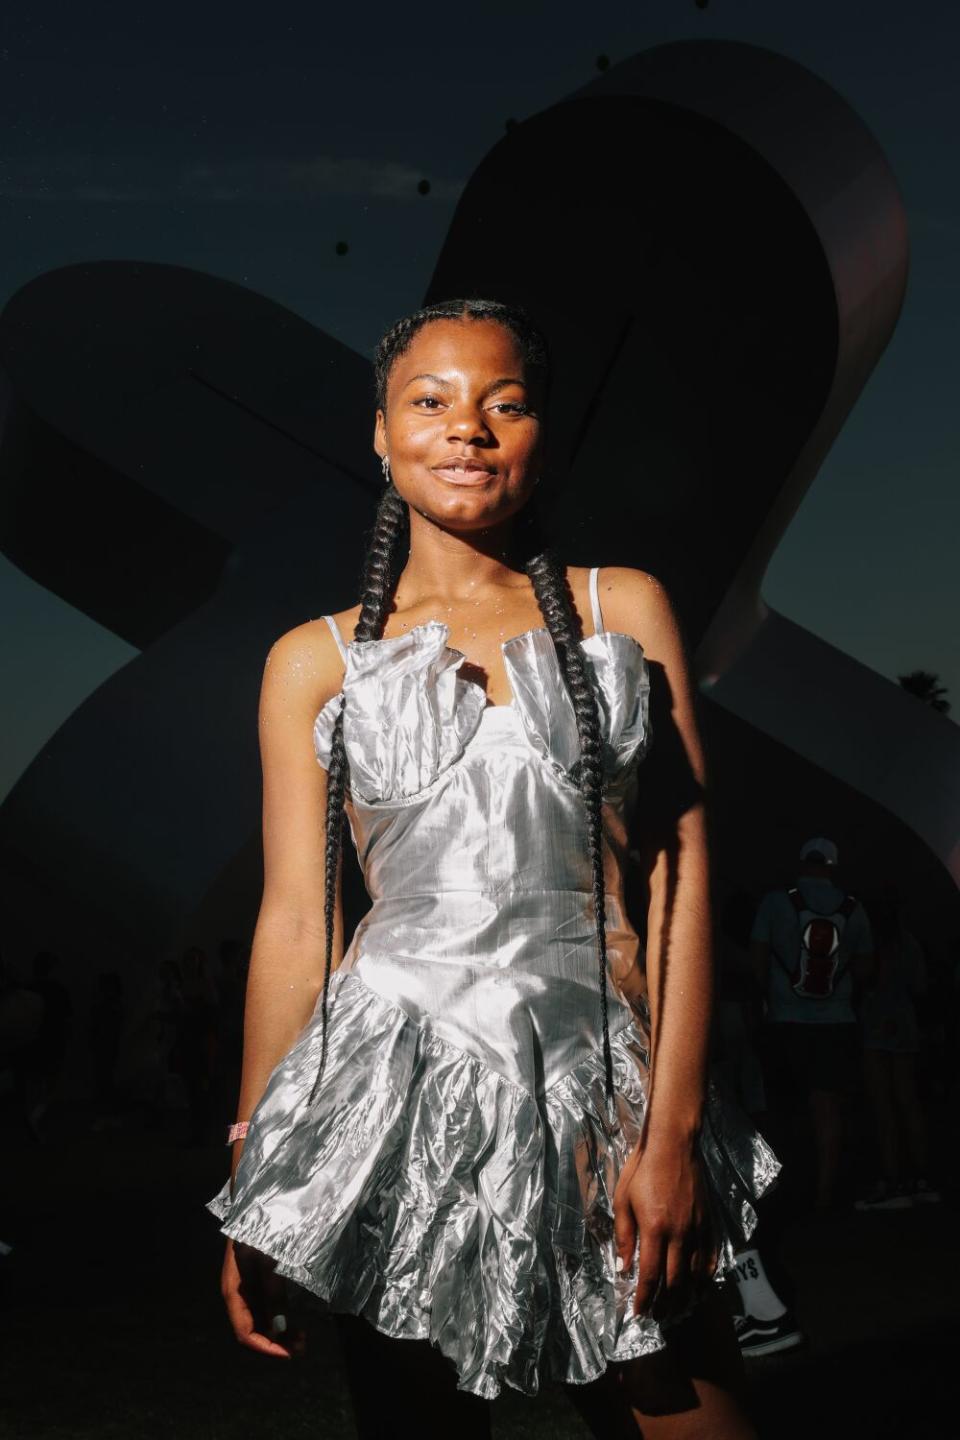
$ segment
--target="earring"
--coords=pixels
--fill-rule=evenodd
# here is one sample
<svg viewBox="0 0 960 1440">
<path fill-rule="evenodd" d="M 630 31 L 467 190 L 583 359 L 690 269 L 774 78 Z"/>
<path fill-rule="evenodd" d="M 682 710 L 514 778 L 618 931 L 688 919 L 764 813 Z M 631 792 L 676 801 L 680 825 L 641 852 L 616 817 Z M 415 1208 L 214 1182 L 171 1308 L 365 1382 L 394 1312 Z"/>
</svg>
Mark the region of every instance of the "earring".
<svg viewBox="0 0 960 1440">
<path fill-rule="evenodd" d="M 391 480 L 390 466 L 388 457 L 385 453 L 381 460 L 381 466 L 385 484 L 390 484 Z"/>
</svg>

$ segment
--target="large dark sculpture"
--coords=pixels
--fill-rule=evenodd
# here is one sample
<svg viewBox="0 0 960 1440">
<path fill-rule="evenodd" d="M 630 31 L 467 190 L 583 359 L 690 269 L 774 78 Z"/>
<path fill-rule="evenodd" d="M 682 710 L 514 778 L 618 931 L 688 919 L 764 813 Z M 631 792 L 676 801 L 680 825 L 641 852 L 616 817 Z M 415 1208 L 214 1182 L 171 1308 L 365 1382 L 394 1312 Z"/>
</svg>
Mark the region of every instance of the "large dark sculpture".
<svg viewBox="0 0 960 1440">
<path fill-rule="evenodd" d="M 895 325 L 905 283 L 907 248 L 902 208 L 884 157 L 849 107 L 809 72 L 771 53 L 717 41 L 663 46 L 609 71 L 565 102 L 513 129 L 478 168 L 460 203 L 430 287 L 429 299 L 469 292 L 523 300 L 546 329 L 556 360 L 550 472 L 554 529 L 571 561 L 637 564 L 662 577 L 676 598 L 696 657 L 714 794 L 714 851 L 722 884 L 762 885 L 808 833 L 831 832 L 843 847 L 855 886 L 896 871 L 930 927 L 958 927 L 960 733 L 953 723 L 763 605 L 759 590 L 768 560 Z M 55 896 L 74 935 L 151 954 L 257 907 L 259 831 L 255 709 L 263 656 L 281 630 L 349 601 L 379 479 L 370 449 L 371 390 L 366 362 L 293 315 L 238 287 L 172 267 L 104 264 L 57 270 L 22 289 L 0 317 L 4 401 L 0 426 L 0 544 L 21 568 L 143 650 L 68 719 L 0 807 L 0 862 L 17 881 L 23 933 L 36 932 L 38 908 Z"/>
</svg>

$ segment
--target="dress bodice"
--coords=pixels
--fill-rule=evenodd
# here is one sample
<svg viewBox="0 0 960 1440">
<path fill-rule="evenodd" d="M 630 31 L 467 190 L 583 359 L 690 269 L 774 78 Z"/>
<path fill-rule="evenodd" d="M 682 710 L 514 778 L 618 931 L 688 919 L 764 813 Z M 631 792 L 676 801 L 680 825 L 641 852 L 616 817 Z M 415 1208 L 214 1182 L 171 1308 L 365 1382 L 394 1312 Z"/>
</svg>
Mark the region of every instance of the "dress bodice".
<svg viewBox="0 0 960 1440">
<path fill-rule="evenodd" d="M 427 1015 L 452 1043 L 477 1053 L 495 1070 L 528 1087 L 535 1073 L 555 1078 L 597 1044 L 599 1019 L 593 891 L 585 805 L 577 783 L 580 749 L 575 715 L 549 631 L 533 628 L 501 645 L 513 701 L 489 708 L 482 687 L 459 676 L 464 655 L 448 645 L 448 625 L 430 620 L 397 637 L 346 644 L 343 689 L 322 708 L 313 730 L 317 759 L 326 766 L 337 712 L 344 705 L 343 733 L 350 774 L 346 809 L 372 907 L 359 925 L 343 964 L 422 1021 Z M 636 962 L 639 943 L 622 901 L 627 807 L 637 766 L 648 745 L 648 672 L 641 645 L 628 634 L 598 629 L 580 643 L 597 695 L 604 754 L 604 858 L 608 960 L 614 995 Z M 626 1024 L 631 1013 L 623 1000 L 612 1022 Z"/>
<path fill-rule="evenodd" d="M 372 641 L 352 641 L 344 647 L 345 672 L 341 691 L 321 709 L 314 726 L 315 751 L 320 764 L 328 765 L 334 720 L 344 703 L 344 740 L 350 767 L 349 791 L 363 806 L 424 801 L 450 768 L 461 761 L 482 723 L 499 711 L 518 719 L 529 749 L 575 786 L 580 747 L 573 704 L 564 682 L 552 638 L 546 628 L 535 628 L 501 643 L 512 699 L 509 705 L 487 706 L 483 687 L 458 675 L 466 656 L 447 644 L 450 628 L 441 621 L 428 621 L 398 636 Z M 647 744 L 649 679 L 642 647 L 631 635 L 599 629 L 579 644 L 594 680 L 600 712 L 607 792 L 617 787 Z"/>
</svg>

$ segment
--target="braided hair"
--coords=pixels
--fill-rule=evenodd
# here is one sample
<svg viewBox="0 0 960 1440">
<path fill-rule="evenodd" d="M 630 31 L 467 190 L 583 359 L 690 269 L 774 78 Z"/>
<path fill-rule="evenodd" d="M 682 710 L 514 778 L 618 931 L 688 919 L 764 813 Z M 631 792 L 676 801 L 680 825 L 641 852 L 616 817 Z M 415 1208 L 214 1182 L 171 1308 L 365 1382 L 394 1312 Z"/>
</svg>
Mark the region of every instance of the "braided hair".
<svg viewBox="0 0 960 1440">
<path fill-rule="evenodd" d="M 607 1003 L 607 958 L 602 827 L 603 747 L 597 696 L 578 640 L 576 620 L 563 567 L 552 551 L 541 544 L 531 506 L 528 510 L 526 571 L 557 655 L 563 679 L 573 705 L 580 747 L 580 761 L 575 773 L 586 810 L 597 942 L 606 1098 L 613 1108 L 614 1090 Z M 550 379 L 545 342 L 521 308 L 479 298 L 435 303 L 397 321 L 375 347 L 374 370 L 378 407 L 385 411 L 388 378 L 394 362 L 407 350 L 417 332 L 431 322 L 444 319 L 492 320 L 508 329 L 517 342 L 528 374 L 545 394 Z M 359 642 L 381 638 L 394 587 L 393 564 L 401 534 L 409 524 L 406 504 L 390 481 L 381 498 L 360 577 L 361 607 L 353 638 Z M 327 1054 L 327 997 L 331 970 L 335 905 L 342 851 L 345 795 L 350 773 L 343 737 L 343 699 L 332 732 L 327 784 L 325 884 L 325 961 L 321 1008 L 321 1059 L 308 1102 L 312 1102 L 321 1081 Z"/>
</svg>

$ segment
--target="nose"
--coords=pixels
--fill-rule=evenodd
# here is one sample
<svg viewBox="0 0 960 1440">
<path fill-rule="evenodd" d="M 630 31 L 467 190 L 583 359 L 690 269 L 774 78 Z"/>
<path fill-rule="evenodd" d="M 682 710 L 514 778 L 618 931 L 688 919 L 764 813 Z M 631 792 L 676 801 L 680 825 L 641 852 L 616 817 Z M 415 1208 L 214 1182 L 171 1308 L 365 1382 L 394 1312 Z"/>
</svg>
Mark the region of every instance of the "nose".
<svg viewBox="0 0 960 1440">
<path fill-rule="evenodd" d="M 480 407 L 465 402 L 457 405 L 453 405 L 448 413 L 447 431 L 449 440 L 458 440 L 467 445 L 490 445 L 492 438 L 492 433 Z"/>
</svg>

